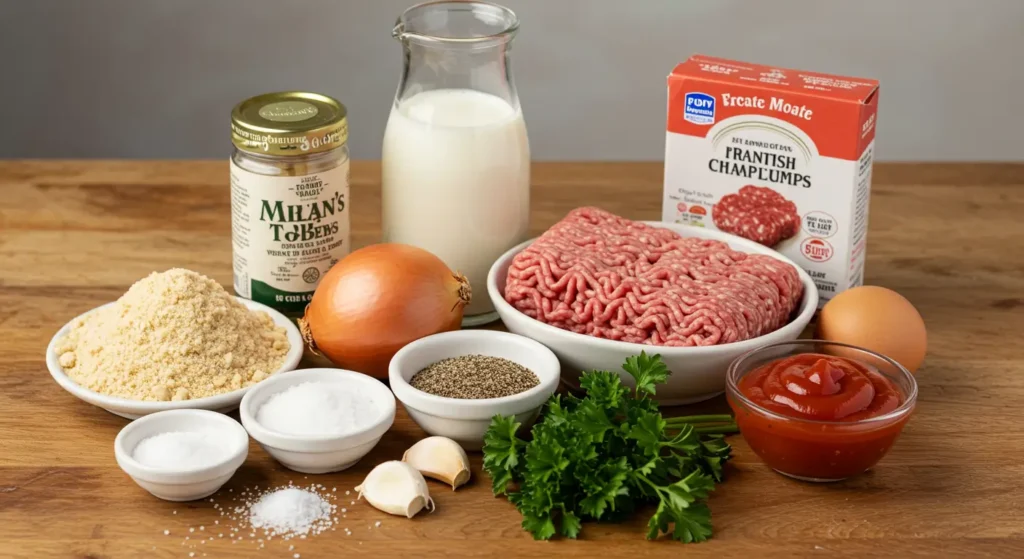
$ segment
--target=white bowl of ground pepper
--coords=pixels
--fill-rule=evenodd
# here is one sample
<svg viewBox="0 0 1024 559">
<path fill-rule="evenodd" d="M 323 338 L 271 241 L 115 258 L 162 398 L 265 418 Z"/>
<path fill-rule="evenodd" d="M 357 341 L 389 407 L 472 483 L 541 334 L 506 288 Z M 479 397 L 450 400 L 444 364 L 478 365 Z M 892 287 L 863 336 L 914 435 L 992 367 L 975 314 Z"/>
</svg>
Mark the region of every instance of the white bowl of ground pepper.
<svg viewBox="0 0 1024 559">
<path fill-rule="evenodd" d="M 392 390 L 414 421 L 427 433 L 451 438 L 467 449 L 477 450 L 482 447 L 484 435 L 494 415 L 513 415 L 526 429 L 536 419 L 543 405 L 555 391 L 559 383 L 560 365 L 554 353 L 538 342 L 510 333 L 485 330 L 465 330 L 432 335 L 408 344 L 396 353 L 389 366 L 389 379 Z"/>
</svg>

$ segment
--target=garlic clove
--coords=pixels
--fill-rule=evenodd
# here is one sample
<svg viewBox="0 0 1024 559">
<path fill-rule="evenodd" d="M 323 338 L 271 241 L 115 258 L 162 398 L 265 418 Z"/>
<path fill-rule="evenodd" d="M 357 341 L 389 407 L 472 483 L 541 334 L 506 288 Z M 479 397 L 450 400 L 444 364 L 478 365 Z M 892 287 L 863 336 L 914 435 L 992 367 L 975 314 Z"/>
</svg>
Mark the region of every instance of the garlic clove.
<svg viewBox="0 0 1024 559">
<path fill-rule="evenodd" d="M 452 486 L 453 491 L 458 487 L 468 482 L 471 476 L 468 456 L 466 452 L 458 443 L 451 439 L 439 436 L 432 436 L 419 441 L 407 450 L 403 456 L 402 461 L 409 464 L 425 476 L 444 482 Z"/>
<path fill-rule="evenodd" d="M 423 509 L 433 510 L 434 504 L 431 498 L 423 475 L 410 465 L 400 461 L 388 461 L 377 465 L 367 476 L 361 485 L 355 488 L 361 498 L 365 497 L 372 506 L 386 513 L 411 518 Z"/>
</svg>

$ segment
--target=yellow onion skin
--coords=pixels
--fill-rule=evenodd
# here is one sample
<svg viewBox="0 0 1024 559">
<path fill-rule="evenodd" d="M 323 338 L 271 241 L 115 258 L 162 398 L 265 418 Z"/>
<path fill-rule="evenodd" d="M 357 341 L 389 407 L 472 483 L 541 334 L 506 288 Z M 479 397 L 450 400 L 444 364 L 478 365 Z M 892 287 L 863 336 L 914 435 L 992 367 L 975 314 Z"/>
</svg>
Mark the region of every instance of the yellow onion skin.
<svg viewBox="0 0 1024 559">
<path fill-rule="evenodd" d="M 384 243 L 368 246 L 353 252 L 338 262 L 324 275 L 307 308 L 301 326 L 312 349 L 324 355 L 339 367 L 367 374 L 379 378 L 387 378 L 389 361 L 401 347 L 424 336 L 460 329 L 465 305 L 470 301 L 470 287 L 465 277 L 453 272 L 437 257 L 428 251 L 406 244 Z"/>
</svg>

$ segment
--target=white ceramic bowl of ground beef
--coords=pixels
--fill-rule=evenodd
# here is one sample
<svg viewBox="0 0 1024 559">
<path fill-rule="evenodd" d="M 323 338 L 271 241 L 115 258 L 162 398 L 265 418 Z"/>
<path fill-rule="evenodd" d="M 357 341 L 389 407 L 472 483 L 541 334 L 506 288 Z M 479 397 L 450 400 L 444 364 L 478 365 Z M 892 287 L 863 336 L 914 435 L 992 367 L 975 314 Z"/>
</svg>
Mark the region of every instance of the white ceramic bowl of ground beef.
<svg viewBox="0 0 1024 559">
<path fill-rule="evenodd" d="M 562 380 L 572 387 L 578 387 L 579 372 L 590 370 L 618 371 L 624 382 L 632 385 L 632 379 L 620 368 L 626 358 L 643 352 L 659 354 L 672 373 L 666 384 L 657 388 L 656 399 L 663 405 L 678 405 L 706 400 L 724 392 L 727 367 L 734 359 L 748 351 L 764 345 L 793 340 L 799 337 L 815 313 L 818 302 L 817 288 L 807 273 L 789 259 L 763 245 L 732 235 L 699 227 L 659 222 L 645 222 L 652 226 L 671 230 L 682 236 L 719 240 L 739 251 L 766 255 L 795 266 L 803 289 L 803 295 L 789 322 L 775 331 L 756 337 L 726 344 L 694 347 L 668 347 L 603 339 L 562 329 L 534 319 L 515 308 L 504 297 L 507 276 L 514 257 L 535 240 L 527 241 L 509 250 L 494 263 L 488 274 L 487 292 L 501 319 L 509 331 L 535 340 L 550 348 L 558 357 L 563 367 Z"/>
<path fill-rule="evenodd" d="M 125 418 L 134 419 L 157 412 L 178 409 L 199 409 L 227 413 L 237 409 L 244 395 L 253 385 L 214 396 L 176 401 L 144 401 L 112 396 L 96 392 L 77 383 L 65 373 L 60 364 L 56 349 L 58 341 L 67 335 L 72 325 L 88 314 L 113 303 L 108 303 L 71 320 L 58 331 L 51 340 L 46 350 L 46 361 L 49 372 L 55 381 L 68 392 L 83 401 Z M 235 297 L 250 310 L 266 312 L 276 325 L 285 329 L 290 346 L 281 366 L 268 379 L 279 373 L 293 370 L 300 362 L 304 349 L 304 344 L 297 326 L 283 314 L 265 305 L 238 297 Z"/>
</svg>

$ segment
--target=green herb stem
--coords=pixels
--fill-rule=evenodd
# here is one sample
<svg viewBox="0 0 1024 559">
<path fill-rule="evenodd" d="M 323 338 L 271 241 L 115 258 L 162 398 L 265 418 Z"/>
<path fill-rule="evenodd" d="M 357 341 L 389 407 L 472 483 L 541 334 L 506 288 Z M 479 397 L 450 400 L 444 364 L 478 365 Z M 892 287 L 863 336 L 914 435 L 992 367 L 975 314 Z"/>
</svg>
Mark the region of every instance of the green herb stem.
<svg viewBox="0 0 1024 559">
<path fill-rule="evenodd" d="M 662 492 L 662 488 L 661 488 L 656 484 L 649 479 L 645 475 L 641 474 L 637 474 L 635 478 L 644 482 L 653 489 L 655 495 L 660 496 Z"/>
<path fill-rule="evenodd" d="M 694 427 L 694 432 L 700 434 L 734 434 L 739 432 L 738 426 L 734 423 L 726 425 L 718 426 L 704 426 Z"/>
<path fill-rule="evenodd" d="M 731 423 L 735 420 L 731 414 L 710 414 L 708 415 L 698 415 L 674 417 L 665 419 L 667 426 L 671 427 L 680 424 L 691 424 L 695 425 L 699 423 Z"/>
<path fill-rule="evenodd" d="M 709 414 L 701 415 L 683 416 L 665 419 L 666 429 L 680 429 L 687 425 L 692 426 L 695 433 L 702 434 L 733 434 L 738 432 L 738 428 L 733 416 L 728 414 Z"/>
</svg>

